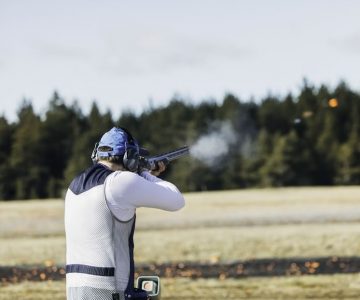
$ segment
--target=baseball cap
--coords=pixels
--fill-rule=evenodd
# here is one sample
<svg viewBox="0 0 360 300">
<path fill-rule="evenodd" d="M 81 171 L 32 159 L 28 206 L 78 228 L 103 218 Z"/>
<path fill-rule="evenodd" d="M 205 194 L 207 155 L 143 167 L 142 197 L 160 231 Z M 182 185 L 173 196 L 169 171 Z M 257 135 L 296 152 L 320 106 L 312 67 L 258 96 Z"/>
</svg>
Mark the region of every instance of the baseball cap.
<svg viewBox="0 0 360 300">
<path fill-rule="evenodd" d="M 126 150 L 130 148 L 134 148 L 138 151 L 140 155 L 145 156 L 149 154 L 147 150 L 139 147 L 138 143 L 131 135 L 127 130 L 123 128 L 114 127 L 108 131 L 109 132 L 104 133 L 97 147 L 97 156 L 102 157 L 119 156 L 124 154 Z"/>
</svg>

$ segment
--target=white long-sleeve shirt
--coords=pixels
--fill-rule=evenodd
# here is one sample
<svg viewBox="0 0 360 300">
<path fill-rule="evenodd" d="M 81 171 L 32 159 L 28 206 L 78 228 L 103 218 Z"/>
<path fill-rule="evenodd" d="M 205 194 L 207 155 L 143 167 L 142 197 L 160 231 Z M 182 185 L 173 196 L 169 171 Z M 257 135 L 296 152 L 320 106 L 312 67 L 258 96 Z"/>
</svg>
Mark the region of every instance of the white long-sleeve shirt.
<svg viewBox="0 0 360 300">
<path fill-rule="evenodd" d="M 132 253 L 133 234 L 135 222 L 135 210 L 140 207 L 149 207 L 172 211 L 178 210 L 184 206 L 184 198 L 176 187 L 171 183 L 153 176 L 148 172 L 144 172 L 140 175 L 126 171 L 112 171 L 102 164 L 96 164 L 77 176 L 70 185 L 65 198 L 65 224 L 67 251 L 66 255 L 67 265 L 67 296 L 69 300 L 87 300 L 111 298 L 111 294 L 115 291 L 120 292 L 120 299 L 125 299 L 125 291 L 133 278 Z"/>
</svg>

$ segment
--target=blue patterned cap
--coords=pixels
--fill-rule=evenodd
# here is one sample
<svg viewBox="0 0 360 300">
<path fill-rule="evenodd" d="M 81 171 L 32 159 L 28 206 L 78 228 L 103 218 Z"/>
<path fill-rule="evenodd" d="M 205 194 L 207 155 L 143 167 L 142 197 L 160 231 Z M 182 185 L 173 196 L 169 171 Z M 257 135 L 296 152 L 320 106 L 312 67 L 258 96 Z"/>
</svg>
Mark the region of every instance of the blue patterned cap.
<svg viewBox="0 0 360 300">
<path fill-rule="evenodd" d="M 112 129 L 107 132 L 102 136 L 97 148 L 97 157 L 101 157 L 120 156 L 124 154 L 127 149 L 132 148 L 136 148 L 140 155 L 144 156 L 148 155 L 148 151 L 146 149 L 140 148 L 136 140 L 132 138 L 130 134 L 126 130 L 117 127 L 113 127 Z"/>
</svg>

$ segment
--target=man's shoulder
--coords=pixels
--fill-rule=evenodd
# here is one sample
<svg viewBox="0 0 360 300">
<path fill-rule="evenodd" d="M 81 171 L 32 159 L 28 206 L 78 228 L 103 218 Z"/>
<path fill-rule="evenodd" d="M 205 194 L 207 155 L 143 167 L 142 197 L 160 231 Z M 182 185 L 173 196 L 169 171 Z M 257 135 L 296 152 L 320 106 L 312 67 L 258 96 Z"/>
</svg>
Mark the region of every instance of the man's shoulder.
<svg viewBox="0 0 360 300">
<path fill-rule="evenodd" d="M 75 194 L 80 194 L 87 191 L 96 186 L 103 184 L 105 180 L 113 171 L 103 165 L 99 164 L 96 164 L 83 171 L 74 178 L 70 184 L 69 189 Z"/>
<path fill-rule="evenodd" d="M 129 183 L 136 183 L 136 182 L 144 180 L 144 179 L 140 174 L 126 170 L 117 170 L 108 175 L 106 179 L 106 184 L 107 186 L 118 185 L 120 181 L 122 184 L 122 186 L 126 186 Z"/>
</svg>

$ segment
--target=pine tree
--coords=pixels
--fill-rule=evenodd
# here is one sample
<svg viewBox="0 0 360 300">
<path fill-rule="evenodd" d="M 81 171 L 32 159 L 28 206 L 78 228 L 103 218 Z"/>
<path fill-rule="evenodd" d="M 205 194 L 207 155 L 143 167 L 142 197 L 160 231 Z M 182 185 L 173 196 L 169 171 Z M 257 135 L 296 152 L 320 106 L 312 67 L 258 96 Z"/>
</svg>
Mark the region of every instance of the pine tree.
<svg viewBox="0 0 360 300">
<path fill-rule="evenodd" d="M 12 200 L 15 196 L 15 188 L 13 179 L 14 175 L 10 163 L 11 151 L 13 132 L 13 126 L 10 125 L 7 120 L 3 115 L 0 119 L 0 200 Z"/>
<path fill-rule="evenodd" d="M 353 113 L 353 127 L 350 134 L 349 138 L 347 142 L 341 145 L 338 156 L 338 172 L 336 178 L 336 183 L 350 185 L 348 184 L 356 185 L 360 184 L 360 123 L 357 117 L 358 112 L 354 108 Z"/>
<path fill-rule="evenodd" d="M 18 113 L 18 117 L 19 121 L 15 129 L 14 138 L 12 146 L 10 161 L 11 167 L 14 171 L 15 176 L 14 180 L 15 184 L 15 198 L 18 199 L 41 198 L 46 196 L 46 188 L 44 182 L 48 176 L 48 171 L 41 163 L 40 144 L 41 146 L 41 124 L 40 117 L 34 113 L 31 102 L 27 101 L 24 101 Z"/>
<path fill-rule="evenodd" d="M 81 130 L 81 122 L 78 109 L 75 105 L 68 107 L 58 93 L 55 91 L 50 100 L 48 109 L 45 115 L 45 119 L 42 123 L 41 132 L 41 161 L 42 165 L 47 167 L 49 175 L 46 179 L 44 183 L 46 185 L 48 197 L 61 197 L 64 187 L 64 171 L 69 161 L 75 138 Z"/>
<path fill-rule="evenodd" d="M 311 165 L 311 158 L 308 149 L 305 148 L 303 143 L 296 132 L 294 130 L 285 136 L 277 136 L 275 139 L 274 148 L 271 155 L 260 170 L 262 184 L 266 186 L 286 186 L 307 185 L 311 183 L 311 179 L 309 176 Z"/>
<path fill-rule="evenodd" d="M 317 184 L 325 185 L 329 185 L 333 184 L 336 172 L 336 164 L 339 146 L 337 138 L 336 139 L 337 128 L 340 124 L 337 123 L 336 116 L 333 111 L 328 110 L 325 115 L 324 122 L 322 130 L 319 128 L 317 141 L 315 143 L 315 153 L 316 172 Z"/>
<path fill-rule="evenodd" d="M 85 120 L 85 125 L 82 132 L 80 132 L 74 137 L 74 141 L 70 148 L 71 153 L 64 173 L 65 181 L 64 186 L 67 186 L 76 175 L 76 174 L 85 169 L 91 165 L 91 154 L 96 143 L 100 140 L 102 135 L 113 127 L 114 123 L 110 112 L 106 112 L 103 116 L 98 108 L 97 104 L 93 101 L 92 107 L 89 114 Z"/>
</svg>

